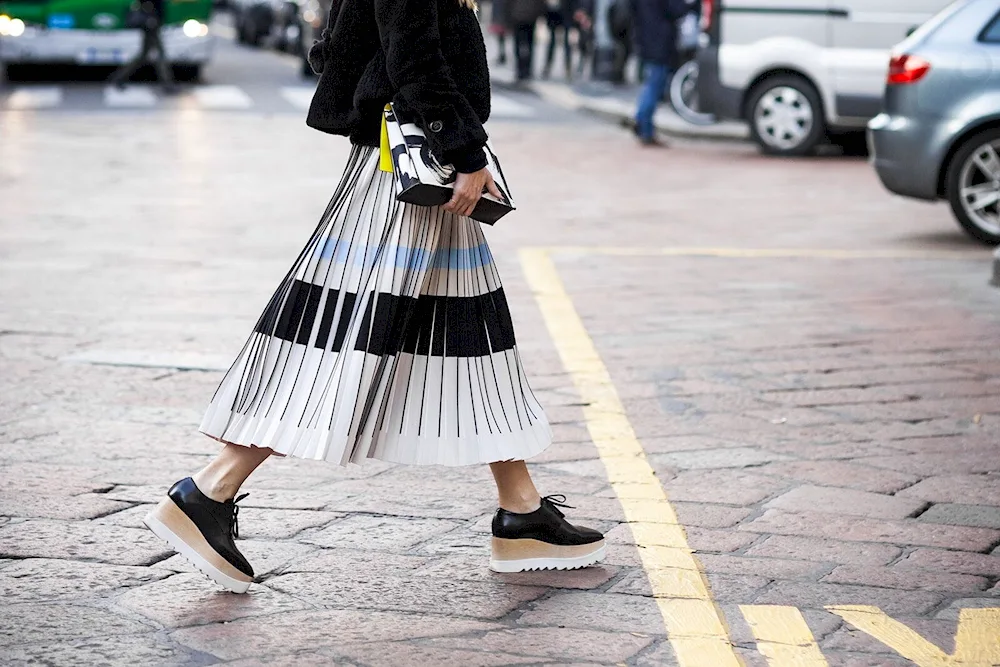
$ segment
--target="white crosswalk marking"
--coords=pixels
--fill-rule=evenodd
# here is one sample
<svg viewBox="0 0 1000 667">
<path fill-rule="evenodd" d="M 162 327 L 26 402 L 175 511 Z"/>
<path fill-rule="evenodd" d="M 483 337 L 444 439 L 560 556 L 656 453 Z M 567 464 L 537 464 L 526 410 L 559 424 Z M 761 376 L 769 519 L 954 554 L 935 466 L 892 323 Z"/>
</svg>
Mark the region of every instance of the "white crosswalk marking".
<svg viewBox="0 0 1000 667">
<path fill-rule="evenodd" d="M 253 105 L 253 101 L 240 87 L 231 85 L 209 85 L 193 88 L 192 93 L 199 107 L 206 109 L 250 109 Z"/>
<path fill-rule="evenodd" d="M 305 111 L 309 108 L 316 88 L 309 86 L 296 86 L 294 87 L 283 87 L 281 90 L 281 95 L 286 101 L 297 109 Z"/>
<path fill-rule="evenodd" d="M 147 86 L 129 86 L 121 90 L 113 86 L 109 86 L 104 89 L 104 104 L 109 107 L 118 108 L 148 108 L 156 105 L 158 101 L 156 94 Z"/>
<path fill-rule="evenodd" d="M 59 106 L 62 102 L 63 95 L 61 87 L 55 86 L 43 87 L 24 87 L 16 89 L 7 99 L 6 107 L 10 109 L 32 109 L 51 108 Z"/>
<path fill-rule="evenodd" d="M 495 94 L 492 97 L 491 110 L 491 117 L 518 117 L 520 118 L 534 116 L 536 111 L 527 105 L 523 104 L 503 95 Z"/>
</svg>

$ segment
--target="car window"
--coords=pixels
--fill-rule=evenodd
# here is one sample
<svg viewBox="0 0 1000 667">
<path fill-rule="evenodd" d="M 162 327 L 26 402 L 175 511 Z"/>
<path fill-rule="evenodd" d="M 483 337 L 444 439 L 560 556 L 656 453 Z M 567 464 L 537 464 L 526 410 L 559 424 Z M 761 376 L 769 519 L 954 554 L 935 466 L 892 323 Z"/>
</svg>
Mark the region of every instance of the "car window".
<svg viewBox="0 0 1000 667">
<path fill-rule="evenodd" d="M 928 36 L 934 32 L 952 16 L 967 4 L 969 0 L 955 0 L 927 21 L 921 25 L 902 42 L 896 46 L 896 51 L 902 53 L 906 52 L 922 42 Z"/>
<path fill-rule="evenodd" d="M 986 27 L 981 34 L 980 41 L 994 43 L 1000 43 L 1000 14 L 997 14 Z"/>
</svg>

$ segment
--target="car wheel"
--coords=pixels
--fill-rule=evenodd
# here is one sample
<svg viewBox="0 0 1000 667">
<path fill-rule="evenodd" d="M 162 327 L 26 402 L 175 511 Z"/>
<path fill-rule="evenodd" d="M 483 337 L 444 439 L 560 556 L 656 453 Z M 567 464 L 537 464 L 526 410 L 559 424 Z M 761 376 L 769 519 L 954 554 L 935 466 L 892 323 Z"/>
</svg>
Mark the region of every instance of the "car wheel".
<svg viewBox="0 0 1000 667">
<path fill-rule="evenodd" d="M 202 68 L 201 65 L 194 64 L 196 65 L 174 65 L 173 70 L 174 76 L 177 81 L 184 82 L 196 82 L 200 80 Z"/>
<path fill-rule="evenodd" d="M 1000 245 L 1000 129 L 991 129 L 979 133 L 967 139 L 952 158 L 946 177 L 946 193 L 953 212 L 959 223 L 968 234 L 980 241 L 990 245 Z"/>
<path fill-rule="evenodd" d="M 826 134 L 825 120 L 820 97 L 813 86 L 802 77 L 791 75 L 779 75 L 764 80 L 752 90 L 747 108 L 751 135 L 765 153 L 783 156 L 800 156 L 810 153 Z"/>
<path fill-rule="evenodd" d="M 677 114 L 683 119 L 691 124 L 703 126 L 714 124 L 715 120 L 714 115 L 703 113 L 699 110 L 698 85 L 699 66 L 695 60 L 690 60 L 679 68 L 671 80 L 669 94 L 670 101 Z"/>
</svg>

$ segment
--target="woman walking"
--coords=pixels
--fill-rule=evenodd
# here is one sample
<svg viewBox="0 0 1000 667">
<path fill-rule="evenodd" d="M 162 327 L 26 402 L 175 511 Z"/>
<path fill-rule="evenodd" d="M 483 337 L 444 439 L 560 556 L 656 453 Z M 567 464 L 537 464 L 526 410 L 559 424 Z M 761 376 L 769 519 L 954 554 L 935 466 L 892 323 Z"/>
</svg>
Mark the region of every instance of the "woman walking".
<svg viewBox="0 0 1000 667">
<path fill-rule="evenodd" d="M 202 432 L 224 444 L 218 456 L 200 472 L 176 483 L 146 519 L 147 525 L 220 585 L 235 592 L 247 591 L 254 572 L 235 544 L 240 488 L 253 471 L 273 454 L 348 464 L 374 458 L 397 463 L 455 465 L 490 464 L 500 503 L 493 520 L 491 569 L 505 572 L 586 567 L 604 557 L 604 539 L 598 531 L 569 524 L 562 512 L 564 497 L 539 497 L 524 461 L 551 443 L 549 425 L 525 378 L 502 285 L 480 226 L 468 217 L 485 188 L 497 193 L 486 166 L 484 124 L 490 113 L 490 86 L 485 47 L 472 0 L 344 0 L 327 38 L 313 47 L 310 60 L 322 72 L 306 123 L 321 131 L 350 137 L 353 147 L 344 175 L 317 228 L 263 312 L 250 337 L 218 389 L 200 426 Z M 391 101 L 398 116 L 423 127 L 433 154 L 458 170 L 453 200 L 438 208 L 399 203 L 396 175 L 380 169 L 379 150 L 383 109 Z"/>
</svg>

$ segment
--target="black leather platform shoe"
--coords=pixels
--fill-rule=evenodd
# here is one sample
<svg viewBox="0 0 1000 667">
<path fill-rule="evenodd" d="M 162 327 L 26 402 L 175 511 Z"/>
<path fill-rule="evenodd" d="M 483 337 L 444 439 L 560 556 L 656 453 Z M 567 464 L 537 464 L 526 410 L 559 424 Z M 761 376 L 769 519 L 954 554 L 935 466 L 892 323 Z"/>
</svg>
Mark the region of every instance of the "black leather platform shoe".
<svg viewBox="0 0 1000 667">
<path fill-rule="evenodd" d="M 167 542 L 205 574 L 225 588 L 236 593 L 245 593 L 253 579 L 254 573 L 249 563 L 235 545 L 234 538 L 238 537 L 238 503 L 245 495 L 223 502 L 213 500 L 202 493 L 191 478 L 186 478 L 173 485 L 164 500 L 145 517 L 144 522 L 154 534 Z"/>
<path fill-rule="evenodd" d="M 557 495 L 542 498 L 540 508 L 532 513 L 518 514 L 498 508 L 492 523 L 492 555 L 489 568 L 497 572 L 515 572 L 554 569 L 561 570 L 576 569 L 591 566 L 603 559 L 606 547 L 603 535 L 598 531 L 589 528 L 574 526 L 567 521 L 559 507 L 572 507 L 565 504 L 565 496 Z"/>
</svg>

